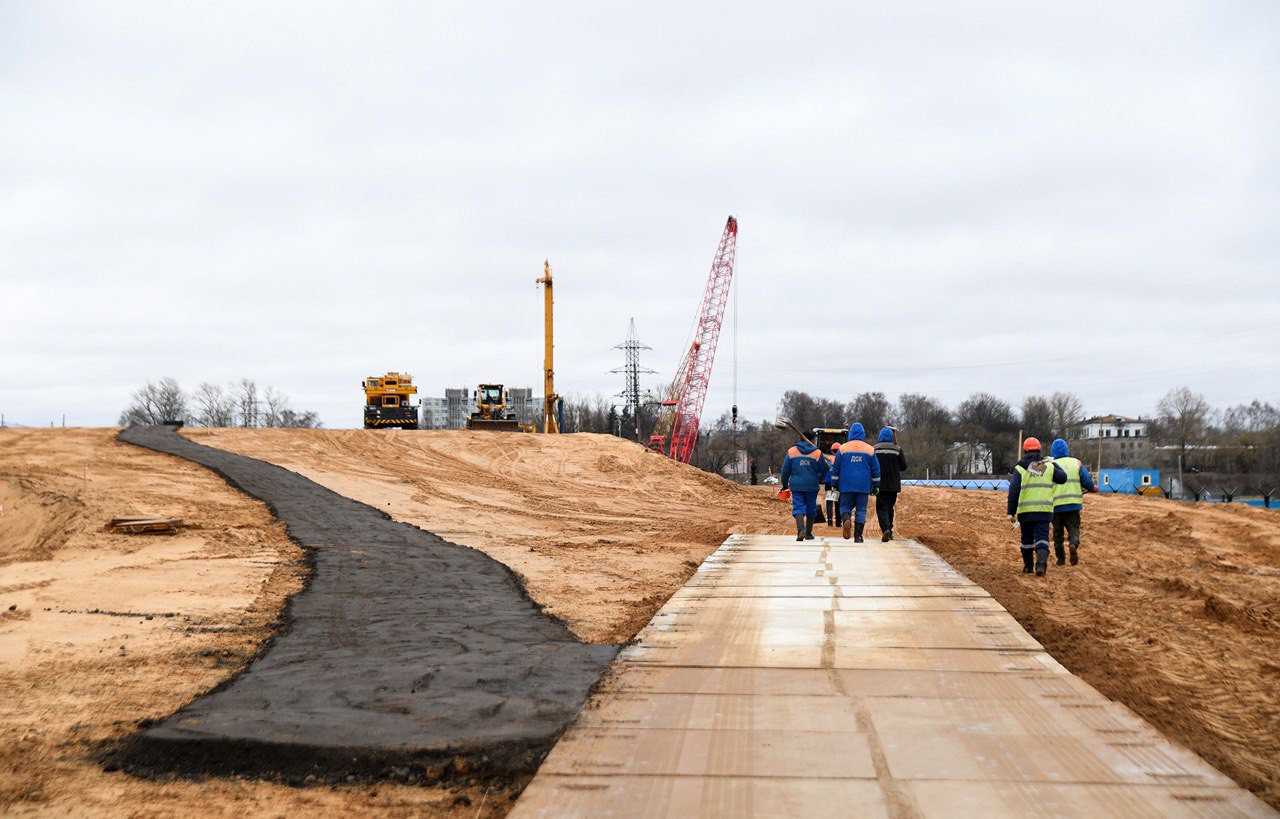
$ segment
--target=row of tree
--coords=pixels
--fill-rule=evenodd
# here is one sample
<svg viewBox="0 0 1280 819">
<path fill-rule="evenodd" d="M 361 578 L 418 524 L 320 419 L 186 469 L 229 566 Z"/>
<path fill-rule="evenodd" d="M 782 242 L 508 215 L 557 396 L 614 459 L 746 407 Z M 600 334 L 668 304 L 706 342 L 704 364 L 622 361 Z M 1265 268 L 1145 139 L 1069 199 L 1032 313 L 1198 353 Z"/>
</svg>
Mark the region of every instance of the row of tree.
<svg viewBox="0 0 1280 819">
<path fill-rule="evenodd" d="M 957 447 L 980 447 L 990 455 L 981 472 L 1006 475 L 1016 461 L 1019 435 L 1039 437 L 1046 445 L 1055 438 L 1080 441 L 1085 414 L 1083 402 L 1071 392 L 1027 396 L 1017 407 L 986 392 L 975 392 L 953 408 L 926 394 L 904 393 L 895 402 L 881 392 L 864 392 L 844 401 L 815 396 L 803 391 L 786 391 L 779 401 L 778 410 L 802 429 L 845 427 L 854 420 L 863 424 L 871 441 L 885 425 L 897 428 L 899 440 L 909 449 L 910 477 L 945 476 L 955 469 Z M 1144 465 L 1172 470 L 1180 463 L 1205 473 L 1265 476 L 1280 474 L 1280 410 L 1267 403 L 1255 401 L 1218 410 L 1188 387 L 1172 389 L 1158 402 L 1156 416 L 1147 420 L 1150 439 Z M 756 421 L 736 419 L 728 412 L 703 427 L 693 463 L 716 473 L 740 459 L 759 475 L 777 473 L 783 452 L 793 442 L 794 434 L 777 430 L 771 420 Z M 662 408 L 654 404 L 642 406 L 638 420 L 600 395 L 590 397 L 574 396 L 566 400 L 566 426 L 570 431 L 599 432 L 647 442 Z"/>
<path fill-rule="evenodd" d="M 261 390 L 254 381 L 245 378 L 224 387 L 206 382 L 199 385 L 194 393 L 187 394 L 174 379 L 166 377 L 156 382 L 149 382 L 133 392 L 130 405 L 120 414 L 119 425 L 157 425 L 177 421 L 190 426 L 219 427 L 319 428 L 321 423 L 317 413 L 310 411 L 299 412 L 292 409 L 288 397 L 271 386 Z"/>
</svg>

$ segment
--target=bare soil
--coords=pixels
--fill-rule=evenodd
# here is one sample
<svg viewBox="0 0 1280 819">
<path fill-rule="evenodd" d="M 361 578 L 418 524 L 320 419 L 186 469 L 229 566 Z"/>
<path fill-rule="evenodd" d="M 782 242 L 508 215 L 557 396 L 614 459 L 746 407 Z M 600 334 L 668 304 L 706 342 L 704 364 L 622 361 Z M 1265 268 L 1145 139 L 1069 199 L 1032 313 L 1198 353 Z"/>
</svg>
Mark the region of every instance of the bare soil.
<svg viewBox="0 0 1280 819">
<path fill-rule="evenodd" d="M 390 815 L 501 816 L 515 794 L 385 783 L 296 788 L 258 779 L 146 780 L 102 768 L 102 750 L 237 674 L 270 640 L 286 598 L 301 588 L 306 572 L 301 553 L 265 508 L 193 464 L 116 442 L 114 430 L 22 430 L 0 429 L 0 720 L 0 813 L 182 816 L 362 812 Z M 999 493 L 911 488 L 899 500 L 898 534 L 927 543 L 1000 600 L 1054 656 L 1105 694 L 1124 703 L 1266 800 L 1280 808 L 1280 515 L 1238 505 L 1193 506 L 1151 498 L 1089 496 L 1085 504 L 1083 561 L 1038 579 L 1021 575 L 1017 544 Z M 521 576 L 531 596 L 588 642 L 628 640 L 730 532 L 787 533 L 790 510 L 763 487 L 738 487 L 606 435 L 549 437 L 498 433 L 298 430 L 186 430 L 192 440 L 280 464 L 343 494 L 503 561 Z M 173 536 L 125 535 L 103 529 L 112 516 L 154 514 L 184 517 L 185 529 Z"/>
</svg>

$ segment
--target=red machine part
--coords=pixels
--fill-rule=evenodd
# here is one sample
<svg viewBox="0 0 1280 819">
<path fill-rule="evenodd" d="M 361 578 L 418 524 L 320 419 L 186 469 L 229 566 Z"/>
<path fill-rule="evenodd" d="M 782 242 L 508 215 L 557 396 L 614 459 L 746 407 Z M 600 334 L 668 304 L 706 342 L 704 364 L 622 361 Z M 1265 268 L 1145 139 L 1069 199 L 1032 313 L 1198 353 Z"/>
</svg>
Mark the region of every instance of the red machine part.
<svg viewBox="0 0 1280 819">
<path fill-rule="evenodd" d="M 736 251 L 737 221 L 733 216 L 729 216 L 712 266 L 697 318 L 693 340 L 678 371 L 671 397 L 676 405 L 672 424 L 669 453 L 670 457 L 682 463 L 690 462 L 697 440 L 701 418 L 732 279 Z"/>
</svg>

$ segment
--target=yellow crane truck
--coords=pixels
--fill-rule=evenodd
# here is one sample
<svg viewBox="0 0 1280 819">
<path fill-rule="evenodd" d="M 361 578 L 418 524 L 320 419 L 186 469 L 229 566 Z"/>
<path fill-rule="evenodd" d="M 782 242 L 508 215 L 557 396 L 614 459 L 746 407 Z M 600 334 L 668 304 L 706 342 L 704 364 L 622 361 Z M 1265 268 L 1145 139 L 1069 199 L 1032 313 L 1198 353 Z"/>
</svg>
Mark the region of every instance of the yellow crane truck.
<svg viewBox="0 0 1280 819">
<path fill-rule="evenodd" d="M 366 399 L 364 411 L 364 429 L 392 428 L 417 429 L 419 421 L 419 407 L 410 398 L 417 393 L 417 388 L 412 382 L 412 377 L 409 373 L 389 372 L 381 376 L 368 376 L 363 383 Z"/>
</svg>

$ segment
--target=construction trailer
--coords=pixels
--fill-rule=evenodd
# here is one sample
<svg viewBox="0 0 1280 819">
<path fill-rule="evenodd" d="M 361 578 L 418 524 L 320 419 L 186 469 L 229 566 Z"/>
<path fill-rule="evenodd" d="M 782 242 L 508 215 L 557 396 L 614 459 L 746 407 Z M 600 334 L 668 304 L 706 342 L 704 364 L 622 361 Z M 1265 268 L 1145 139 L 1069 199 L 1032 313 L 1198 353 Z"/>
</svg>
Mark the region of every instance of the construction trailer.
<svg viewBox="0 0 1280 819">
<path fill-rule="evenodd" d="M 411 400 L 417 389 L 409 373 L 388 372 L 381 376 L 369 376 L 361 383 L 365 393 L 364 428 L 369 429 L 391 428 L 416 429 L 419 424 L 419 407 Z"/>
</svg>

